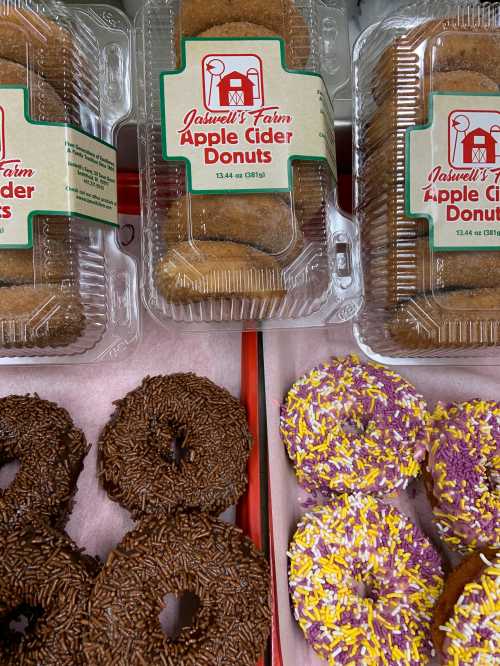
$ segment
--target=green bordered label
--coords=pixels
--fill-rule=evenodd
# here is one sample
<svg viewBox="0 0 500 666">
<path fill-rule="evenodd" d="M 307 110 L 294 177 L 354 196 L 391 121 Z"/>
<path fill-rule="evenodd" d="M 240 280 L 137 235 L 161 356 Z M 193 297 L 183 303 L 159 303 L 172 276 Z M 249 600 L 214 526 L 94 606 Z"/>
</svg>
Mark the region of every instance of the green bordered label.
<svg viewBox="0 0 500 666">
<path fill-rule="evenodd" d="M 0 249 L 32 247 L 32 218 L 38 215 L 63 216 L 76 216 L 84 220 L 118 226 L 117 204 L 116 151 L 113 147 L 69 125 L 58 123 L 33 121 L 29 114 L 29 92 L 25 86 L 0 86 Z"/>
<path fill-rule="evenodd" d="M 321 160 L 329 163 L 332 173 L 336 176 L 335 142 L 333 128 L 333 108 L 321 76 L 307 72 L 289 71 L 285 65 L 285 45 L 282 39 L 213 39 L 187 38 L 182 41 L 182 65 L 176 72 L 163 72 L 160 77 L 160 88 L 163 152 L 164 160 L 185 161 L 187 173 L 187 187 L 191 193 L 227 193 L 289 191 L 292 183 L 291 160 Z"/>
<path fill-rule="evenodd" d="M 430 97 L 429 124 L 409 129 L 406 136 L 406 213 L 411 218 L 427 218 L 429 222 L 431 248 L 441 251 L 486 250 L 500 249 L 500 94 L 461 94 L 433 93 Z"/>
</svg>

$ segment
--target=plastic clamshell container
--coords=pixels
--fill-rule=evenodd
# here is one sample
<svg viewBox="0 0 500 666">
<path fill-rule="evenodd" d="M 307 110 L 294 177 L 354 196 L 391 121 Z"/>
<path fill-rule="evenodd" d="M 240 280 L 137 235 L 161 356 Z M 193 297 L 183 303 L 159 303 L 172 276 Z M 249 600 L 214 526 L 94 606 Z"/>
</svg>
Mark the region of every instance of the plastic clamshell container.
<svg viewBox="0 0 500 666">
<path fill-rule="evenodd" d="M 408 6 L 364 31 L 354 50 L 354 75 L 355 213 L 360 226 L 362 263 L 364 278 L 364 306 L 354 330 L 361 348 L 371 357 L 386 363 L 498 363 L 500 338 L 500 214 L 498 203 L 499 134 L 500 106 L 500 5 L 457 2 L 424 2 Z"/>
<path fill-rule="evenodd" d="M 190 331 L 214 327 L 241 329 L 322 325 L 351 318 L 359 309 L 360 291 L 355 226 L 337 211 L 336 178 L 325 161 L 292 160 L 290 190 L 259 192 L 259 164 L 246 167 L 257 177 L 249 186 L 257 189 L 220 194 L 192 192 L 185 162 L 165 158 L 163 123 L 171 100 L 161 92 L 163 75 L 180 71 L 188 42 L 207 40 L 282 40 L 282 57 L 288 71 L 321 76 L 329 95 L 325 95 L 324 114 L 328 117 L 327 143 L 332 163 L 336 161 L 330 98 L 343 93 L 349 80 L 348 57 L 338 58 L 339 44 L 348 45 L 347 13 L 343 2 L 322 2 L 315 0 L 282 0 L 205 4 L 195 0 L 147 0 L 136 18 L 137 98 L 143 237 L 142 295 L 149 312 L 164 325 L 178 324 Z M 234 80 L 222 82 L 222 65 L 216 64 L 211 72 L 216 85 L 234 85 Z M 254 66 L 247 73 L 250 78 L 257 76 Z M 235 100 L 225 108 L 237 111 Z M 258 143 L 259 149 L 266 149 L 265 143 Z M 221 178 L 230 170 L 224 166 Z"/>
<path fill-rule="evenodd" d="M 76 215 L 64 216 L 59 215 L 33 216 L 31 249 L 0 249 L 0 364 L 82 363 L 123 357 L 138 340 L 140 332 L 137 264 L 119 248 L 116 228 L 84 219 Z M 130 22 L 121 11 L 105 5 L 92 5 L 67 7 L 57 2 L 4 2 L 0 3 L 0 22 L 2 37 L 0 48 L 0 84 L 14 84 L 28 87 L 29 114 L 35 122 L 67 124 L 102 142 L 113 145 L 117 128 L 130 112 L 131 101 L 130 80 Z"/>
</svg>

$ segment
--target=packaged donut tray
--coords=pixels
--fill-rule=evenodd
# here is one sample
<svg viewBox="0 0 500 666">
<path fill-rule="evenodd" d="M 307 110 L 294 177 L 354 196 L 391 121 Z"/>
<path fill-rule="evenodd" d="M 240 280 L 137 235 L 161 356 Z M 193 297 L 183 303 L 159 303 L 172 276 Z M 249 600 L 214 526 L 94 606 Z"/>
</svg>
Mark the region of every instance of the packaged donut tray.
<svg viewBox="0 0 500 666">
<path fill-rule="evenodd" d="M 229 333 L 202 336 L 194 360 L 192 351 L 175 332 L 166 332 L 149 319 L 136 357 L 118 365 L 110 377 L 106 366 L 3 368 L 0 404 L 0 663 L 4 666 L 32 663 L 47 666 L 174 666 L 262 666 L 270 626 L 270 567 L 261 549 L 267 538 L 262 522 L 261 493 L 268 480 L 259 460 L 257 335 L 248 333 L 244 340 Z M 164 353 L 165 338 L 177 351 L 174 357 Z"/>
<path fill-rule="evenodd" d="M 352 222 L 338 214 L 336 198 L 336 165 L 332 99 L 349 78 L 345 67 L 347 47 L 347 14 L 343 2 L 322 2 L 318 0 L 215 0 L 209 3 L 199 0 L 146 0 L 135 22 L 137 70 L 139 152 L 142 187 L 143 257 L 142 297 L 152 315 L 162 323 L 180 322 L 184 328 L 197 330 L 211 324 L 223 328 L 310 325 L 346 319 L 356 309 L 351 302 L 360 296 L 355 247 L 355 230 Z M 340 42 L 346 46 L 342 62 L 336 55 Z"/>
<path fill-rule="evenodd" d="M 357 43 L 354 52 L 355 213 L 360 226 L 364 287 L 364 308 L 356 325 L 357 338 L 366 354 L 390 363 L 397 359 L 416 362 L 497 362 L 500 339 L 500 192 L 499 188 L 500 68 L 500 4 L 457 1 L 421 2 L 404 8 L 366 30 Z"/>
<path fill-rule="evenodd" d="M 412 367 L 399 371 L 346 354 L 333 355 L 331 341 L 320 331 L 309 332 L 298 342 L 269 335 L 265 341 L 270 491 L 270 542 L 274 600 L 272 639 L 273 666 L 367 665 L 404 666 L 483 666 L 500 663 L 500 627 L 497 614 L 500 607 L 500 504 L 497 479 L 500 438 L 499 424 L 498 382 L 495 372 L 451 371 L 437 378 Z M 336 350 L 352 349 L 352 342 L 337 338 Z"/>
<path fill-rule="evenodd" d="M 76 363 L 119 358 L 138 340 L 139 328 L 136 262 L 119 249 L 115 233 L 118 226 L 115 132 L 130 110 L 130 21 L 118 10 L 100 5 L 69 8 L 57 2 L 17 2 L 1 0 L 0 13 L 0 364 Z"/>
</svg>

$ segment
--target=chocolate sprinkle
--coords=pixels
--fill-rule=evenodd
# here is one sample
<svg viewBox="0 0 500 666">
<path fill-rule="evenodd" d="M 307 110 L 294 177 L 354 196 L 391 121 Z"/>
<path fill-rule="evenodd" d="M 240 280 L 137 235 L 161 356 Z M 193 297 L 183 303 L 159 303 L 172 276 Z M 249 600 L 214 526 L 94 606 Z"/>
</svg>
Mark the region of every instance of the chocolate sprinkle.
<svg viewBox="0 0 500 666">
<path fill-rule="evenodd" d="M 75 428 L 70 416 L 66 410 L 36 396 L 11 396 L 0 399 L 0 465 L 19 460 L 20 468 L 14 480 L 6 490 L 0 490 L 0 526 L 13 526 L 29 520 L 43 521 L 52 527 L 63 528 L 71 509 L 77 479 L 83 466 L 83 459 L 88 449 L 83 432 Z"/>
<path fill-rule="evenodd" d="M 89 597 L 97 565 L 93 559 L 80 553 L 69 539 L 48 527 L 26 525 L 16 530 L 3 530 L 0 535 L 0 663 L 4 666 L 82 666 L 82 633 L 86 623 Z M 13 631 L 9 626 L 11 620 L 21 614 L 27 618 L 28 626 L 24 634 Z"/>
<path fill-rule="evenodd" d="M 148 513 L 163 511 L 170 512 L 182 509 L 199 509 L 216 515 L 236 502 L 246 488 L 246 468 L 251 442 L 244 408 L 229 392 L 208 380 L 192 374 L 175 374 L 168 376 L 147 377 L 140 387 L 116 403 L 117 409 L 101 436 L 99 444 L 99 475 L 110 497 L 129 509 L 136 518 Z M 180 440 L 181 459 L 177 463 L 171 449 L 171 444 L 174 439 Z"/>
<path fill-rule="evenodd" d="M 264 558 L 238 528 L 205 514 L 193 513 L 145 517 L 111 554 L 96 582 L 91 598 L 88 632 L 84 638 L 84 653 L 89 666 L 143 666 L 147 665 L 180 666 L 254 666 L 265 645 L 270 629 L 269 567 Z M 165 595 L 190 592 L 199 598 L 200 606 L 192 625 L 183 629 L 175 641 L 163 634 L 159 619 Z"/>
</svg>

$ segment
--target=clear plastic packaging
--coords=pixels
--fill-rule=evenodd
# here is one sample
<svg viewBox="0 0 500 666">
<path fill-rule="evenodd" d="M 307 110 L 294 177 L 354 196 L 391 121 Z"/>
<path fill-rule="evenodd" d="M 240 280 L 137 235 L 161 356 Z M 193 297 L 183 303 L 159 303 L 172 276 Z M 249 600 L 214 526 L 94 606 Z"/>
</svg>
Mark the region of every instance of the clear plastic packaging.
<svg viewBox="0 0 500 666">
<path fill-rule="evenodd" d="M 355 125 L 355 208 L 360 227 L 364 281 L 364 308 L 356 325 L 357 338 L 365 353 L 385 362 L 491 362 L 500 343 L 500 211 L 498 207 L 498 137 L 500 113 L 500 5 L 459 1 L 453 2 L 425 2 L 408 6 L 365 31 L 354 50 Z"/>
<path fill-rule="evenodd" d="M 314 77 L 320 89 L 322 78 L 332 97 L 346 86 L 348 58 L 337 59 L 341 42 L 348 49 L 347 15 L 343 3 L 314 0 L 269 0 L 204 3 L 194 0 L 147 0 L 136 19 L 139 154 L 142 185 L 143 253 L 142 293 L 150 313 L 161 323 L 179 322 L 185 327 L 213 324 L 231 328 L 309 325 L 346 319 L 345 302 L 349 301 L 349 314 L 358 309 L 359 284 L 355 275 L 355 229 L 351 222 L 338 214 L 336 196 L 336 174 L 325 159 L 292 159 L 290 188 L 260 190 L 265 170 L 249 156 L 242 172 L 237 161 L 220 167 L 221 190 L 201 193 L 190 181 L 196 167 L 186 168 L 184 160 L 170 158 L 165 119 L 176 100 L 163 91 L 174 75 L 189 72 L 191 52 L 201 40 L 209 41 L 214 55 L 208 63 L 212 83 L 206 84 L 203 102 L 196 100 L 205 117 L 213 118 L 213 91 L 215 86 L 234 85 L 235 73 L 239 81 L 258 89 L 256 55 L 244 77 L 238 70 L 226 75 L 232 62 L 223 54 L 242 41 L 251 52 L 263 42 L 282 40 L 285 70 L 296 74 L 297 83 L 292 96 L 284 100 L 280 112 L 299 97 L 295 92 L 307 95 L 307 81 Z M 323 90 L 322 99 L 325 151 L 332 166 L 336 163 L 331 101 Z M 224 103 L 222 91 L 218 100 L 225 113 L 237 113 L 244 101 L 229 97 Z M 268 96 L 279 73 L 270 74 L 264 59 L 263 90 Z M 238 178 L 246 179 L 244 191 L 226 192 Z M 269 134 L 255 141 L 259 151 L 268 148 Z M 192 95 L 193 87 L 186 83 L 181 95 Z M 275 134 L 284 128 L 270 123 Z M 283 164 L 294 154 L 289 151 Z M 258 127 L 268 131 L 269 124 Z"/>
<path fill-rule="evenodd" d="M 138 307 L 136 262 L 119 249 L 115 228 L 74 215 L 35 214 L 32 223 L 32 248 L 20 249 L 0 246 L 0 364 L 59 363 L 77 363 L 120 358 L 138 338 L 140 329 Z M 26 86 L 32 124 L 47 124 L 47 134 L 58 124 L 66 123 L 102 143 L 113 144 L 117 126 L 130 113 L 130 23 L 121 11 L 102 5 L 74 6 L 69 8 L 55 1 L 41 3 L 3 0 L 0 6 L 0 86 L 0 98 L 7 86 Z M 7 135 L 1 156 L 9 158 L 9 139 Z M 56 173 L 52 178 L 57 186 L 63 181 Z M 117 179 L 110 165 L 110 183 Z"/>
</svg>

